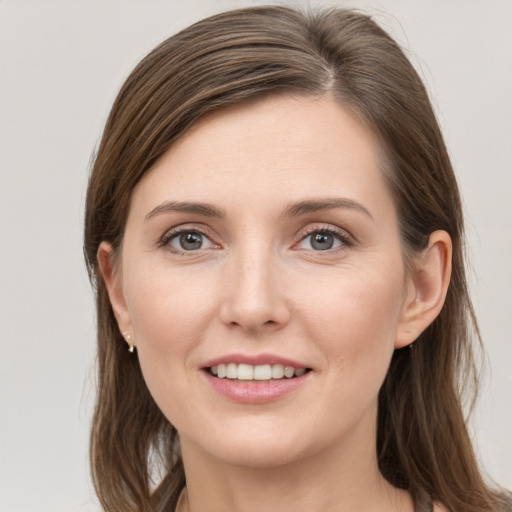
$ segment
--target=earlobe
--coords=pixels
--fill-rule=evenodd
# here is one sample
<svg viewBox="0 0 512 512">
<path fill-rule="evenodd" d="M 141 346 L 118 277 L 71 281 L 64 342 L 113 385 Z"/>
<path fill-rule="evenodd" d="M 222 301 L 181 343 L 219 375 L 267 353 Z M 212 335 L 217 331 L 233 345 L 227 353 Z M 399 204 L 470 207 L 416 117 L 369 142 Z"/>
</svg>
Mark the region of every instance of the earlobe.
<svg viewBox="0 0 512 512">
<path fill-rule="evenodd" d="M 102 242 L 99 247 L 97 253 L 97 259 L 100 270 L 107 289 L 111 305 L 120 330 L 126 339 L 126 333 L 131 332 L 131 322 L 123 291 L 121 275 L 116 268 L 113 259 L 113 250 L 111 244 L 107 242 Z"/>
<path fill-rule="evenodd" d="M 451 274 L 452 243 L 449 234 L 440 230 L 432 233 L 429 238 L 428 246 L 415 260 L 414 269 L 408 279 L 408 290 L 395 342 L 395 348 L 402 348 L 414 342 L 418 337 L 434 320 L 438 315 L 443 307 L 450 280 Z"/>
</svg>

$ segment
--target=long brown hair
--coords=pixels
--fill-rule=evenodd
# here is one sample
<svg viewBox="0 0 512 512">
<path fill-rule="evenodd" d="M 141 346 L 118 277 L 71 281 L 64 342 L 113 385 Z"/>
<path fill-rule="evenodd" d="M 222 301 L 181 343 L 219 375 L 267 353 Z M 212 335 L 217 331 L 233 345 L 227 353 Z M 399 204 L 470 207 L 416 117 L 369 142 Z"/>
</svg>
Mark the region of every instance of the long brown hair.
<svg viewBox="0 0 512 512">
<path fill-rule="evenodd" d="M 349 10 L 337 9 L 304 13 L 285 7 L 268 6 L 236 10 L 210 17 L 166 40 L 141 61 L 124 84 L 112 108 L 92 170 L 86 202 L 84 251 L 91 279 L 96 288 L 98 335 L 98 387 L 90 450 L 93 480 L 104 511 L 171 511 L 186 480 L 177 443 L 177 433 L 155 404 L 144 382 L 137 358 L 129 354 L 115 320 L 96 258 L 99 243 L 107 240 L 119 254 L 133 187 L 179 136 L 208 112 L 263 96 L 285 92 L 319 95 L 329 94 L 352 111 L 380 141 L 382 169 L 397 206 L 405 258 L 426 247 L 429 234 L 436 230 L 447 230 L 453 241 L 453 273 L 445 304 L 438 318 L 417 339 L 412 350 L 396 350 L 379 396 L 377 452 L 381 473 L 394 485 L 409 490 L 418 504 L 436 500 L 454 512 L 495 511 L 505 506 L 505 501 L 487 487 L 481 476 L 467 431 L 461 401 L 462 391 L 475 390 L 477 381 L 472 346 L 480 340 L 466 284 L 463 248 L 463 223 L 459 193 L 447 151 L 424 85 L 398 45 L 368 16 Z"/>
</svg>

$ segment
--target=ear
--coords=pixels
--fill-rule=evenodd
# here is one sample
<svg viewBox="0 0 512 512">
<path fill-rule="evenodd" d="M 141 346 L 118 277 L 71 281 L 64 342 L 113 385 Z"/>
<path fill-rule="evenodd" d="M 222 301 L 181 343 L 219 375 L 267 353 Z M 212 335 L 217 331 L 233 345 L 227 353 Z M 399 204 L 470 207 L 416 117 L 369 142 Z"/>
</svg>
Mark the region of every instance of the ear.
<svg viewBox="0 0 512 512">
<path fill-rule="evenodd" d="M 419 336 L 434 320 L 438 315 L 443 307 L 450 280 L 451 274 L 452 243 L 449 234 L 445 231 L 435 231 L 430 235 L 428 246 L 414 261 L 413 269 L 408 277 L 406 297 L 395 341 L 395 348 L 401 348 L 413 343 Z"/>
<path fill-rule="evenodd" d="M 101 242 L 97 252 L 97 259 L 102 276 L 107 288 L 108 293 L 111 305 L 120 330 L 127 341 L 133 336 L 131 322 L 129 312 L 124 297 L 121 272 L 116 267 L 113 260 L 113 250 L 111 244 L 106 242 Z M 133 345 L 133 342 L 129 342 L 129 345 Z"/>
</svg>

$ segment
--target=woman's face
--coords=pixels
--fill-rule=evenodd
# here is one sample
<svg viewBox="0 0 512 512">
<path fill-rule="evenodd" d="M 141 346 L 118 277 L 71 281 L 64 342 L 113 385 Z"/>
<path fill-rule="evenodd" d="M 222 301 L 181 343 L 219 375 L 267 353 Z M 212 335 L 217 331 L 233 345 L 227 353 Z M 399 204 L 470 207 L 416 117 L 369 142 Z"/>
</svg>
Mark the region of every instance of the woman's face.
<svg viewBox="0 0 512 512">
<path fill-rule="evenodd" d="M 272 466 L 314 455 L 326 450 L 360 453 L 367 447 L 374 451 L 377 396 L 395 347 L 406 343 L 404 314 L 413 292 L 404 268 L 395 207 L 380 172 L 376 146 L 371 136 L 349 113 L 327 96 L 320 98 L 280 96 L 214 113 L 200 122 L 169 149 L 134 190 L 120 261 L 110 292 L 120 327 L 132 335 L 147 385 L 161 410 L 179 431 L 184 453 L 248 466 Z"/>
</svg>

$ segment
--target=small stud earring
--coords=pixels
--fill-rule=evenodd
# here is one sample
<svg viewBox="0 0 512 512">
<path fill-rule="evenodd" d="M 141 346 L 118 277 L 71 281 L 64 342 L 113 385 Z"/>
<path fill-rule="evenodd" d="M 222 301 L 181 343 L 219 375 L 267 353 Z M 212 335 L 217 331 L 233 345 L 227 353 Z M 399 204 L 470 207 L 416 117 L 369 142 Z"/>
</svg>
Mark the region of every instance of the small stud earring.
<svg viewBox="0 0 512 512">
<path fill-rule="evenodd" d="M 135 346 L 130 344 L 129 342 L 131 338 L 131 335 L 127 332 L 126 331 L 122 333 L 127 342 L 128 342 L 129 346 L 128 351 L 131 353 L 133 353 L 135 348 Z"/>
</svg>

